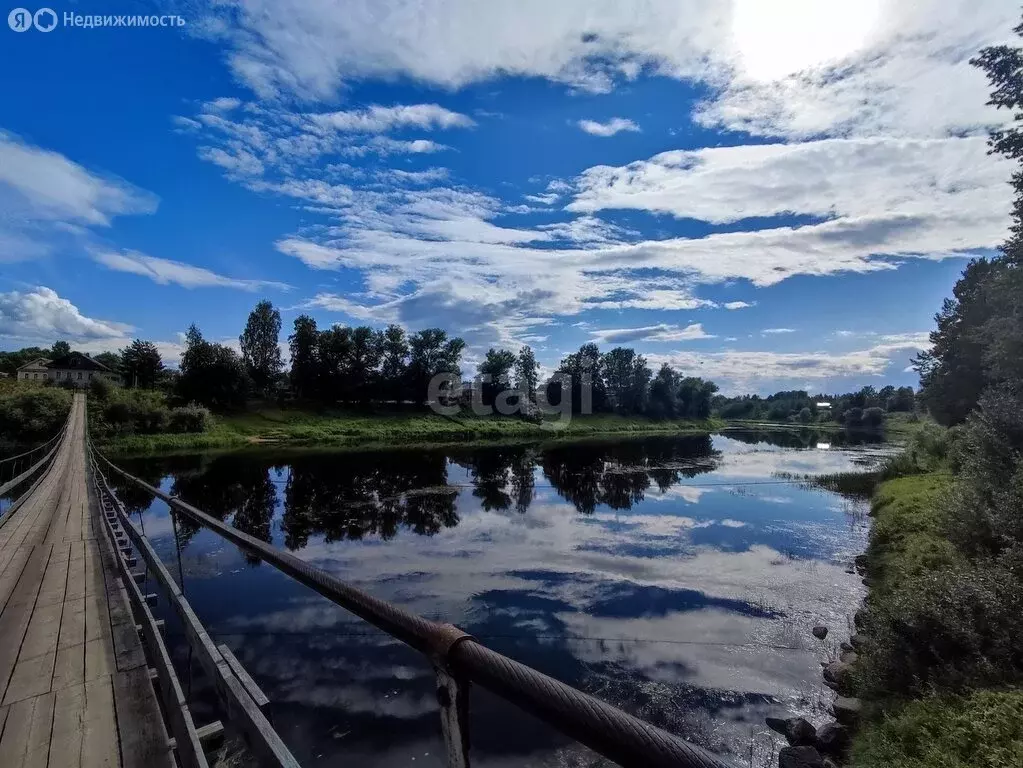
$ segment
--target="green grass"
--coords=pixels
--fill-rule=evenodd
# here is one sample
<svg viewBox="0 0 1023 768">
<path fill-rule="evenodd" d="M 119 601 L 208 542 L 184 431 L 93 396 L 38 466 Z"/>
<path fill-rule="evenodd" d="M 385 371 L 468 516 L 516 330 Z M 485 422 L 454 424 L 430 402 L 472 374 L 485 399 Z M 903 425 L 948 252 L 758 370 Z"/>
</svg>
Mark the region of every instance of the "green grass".
<svg viewBox="0 0 1023 768">
<path fill-rule="evenodd" d="M 868 570 L 871 580 L 872 598 L 876 599 L 927 572 L 949 567 L 960 561 L 961 556 L 947 538 L 945 518 L 941 511 L 940 499 L 952 489 L 952 477 L 946 473 L 933 472 L 908 476 L 886 481 L 879 486 L 872 503 L 873 526 L 868 547 Z"/>
<path fill-rule="evenodd" d="M 433 413 L 389 411 L 367 413 L 335 411 L 318 412 L 294 408 L 256 407 L 239 414 L 217 416 L 212 430 L 198 434 L 173 434 L 137 435 L 113 439 L 103 444 L 107 451 L 118 455 L 235 447 L 262 443 L 337 446 L 366 443 L 399 445 L 489 441 L 522 438 L 554 439 L 583 437 L 603 434 L 704 433 L 720 428 L 721 421 L 656 421 L 642 417 L 626 417 L 610 414 L 574 416 L 566 429 L 554 430 L 511 417 L 441 416 Z"/>
<path fill-rule="evenodd" d="M 1023 765 L 1023 692 L 1016 690 L 1002 691 L 984 690 L 961 697 L 931 697 L 913 702 L 880 722 L 867 723 L 856 736 L 853 747 L 851 765 L 857 768 L 1008 768 Z"/>
</svg>

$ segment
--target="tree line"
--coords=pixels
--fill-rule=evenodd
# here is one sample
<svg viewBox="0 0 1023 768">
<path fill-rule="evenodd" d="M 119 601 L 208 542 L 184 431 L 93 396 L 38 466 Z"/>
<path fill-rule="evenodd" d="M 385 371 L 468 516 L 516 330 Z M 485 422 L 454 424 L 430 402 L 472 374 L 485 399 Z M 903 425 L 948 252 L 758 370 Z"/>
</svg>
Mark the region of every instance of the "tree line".
<svg viewBox="0 0 1023 768">
<path fill-rule="evenodd" d="M 887 414 L 896 412 L 911 413 L 916 410 L 916 393 L 911 386 L 896 387 L 889 384 L 879 389 L 868 385 L 854 392 L 842 394 L 811 394 L 803 390 L 780 391 L 768 396 L 744 395 L 730 398 L 719 396 L 714 399 L 714 411 L 723 418 L 776 421 L 793 421 L 806 424 L 822 422 L 834 422 L 851 427 L 876 427 L 882 424 Z"/>
</svg>

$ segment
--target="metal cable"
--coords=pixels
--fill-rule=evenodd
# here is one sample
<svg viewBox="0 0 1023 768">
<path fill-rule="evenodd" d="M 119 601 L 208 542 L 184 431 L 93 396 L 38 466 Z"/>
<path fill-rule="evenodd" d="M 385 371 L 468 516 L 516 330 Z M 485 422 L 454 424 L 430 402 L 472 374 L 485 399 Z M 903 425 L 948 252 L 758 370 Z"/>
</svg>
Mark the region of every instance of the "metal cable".
<svg viewBox="0 0 1023 768">
<path fill-rule="evenodd" d="M 173 509 L 205 527 L 439 663 L 448 665 L 453 673 L 478 684 L 558 728 L 562 732 L 621 765 L 639 768 L 731 768 L 728 762 L 665 731 L 648 724 L 612 706 L 500 654 L 463 635 L 451 641 L 457 628 L 430 620 L 361 591 L 334 576 L 229 525 L 139 479 L 114 464 L 91 445 L 94 454 L 113 471 L 167 503 Z"/>
</svg>

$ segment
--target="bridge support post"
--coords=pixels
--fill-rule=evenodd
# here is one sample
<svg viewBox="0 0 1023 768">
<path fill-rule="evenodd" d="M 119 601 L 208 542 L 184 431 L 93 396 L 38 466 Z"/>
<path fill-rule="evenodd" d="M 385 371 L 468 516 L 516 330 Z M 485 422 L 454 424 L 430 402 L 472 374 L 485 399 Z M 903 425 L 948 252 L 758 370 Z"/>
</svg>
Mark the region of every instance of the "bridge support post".
<svg viewBox="0 0 1023 768">
<path fill-rule="evenodd" d="M 451 768 L 469 768 L 469 698 L 470 684 L 467 679 L 458 679 L 440 665 L 435 665 L 437 681 L 437 696 L 440 707 L 441 722 L 447 757 L 447 765 Z"/>
</svg>

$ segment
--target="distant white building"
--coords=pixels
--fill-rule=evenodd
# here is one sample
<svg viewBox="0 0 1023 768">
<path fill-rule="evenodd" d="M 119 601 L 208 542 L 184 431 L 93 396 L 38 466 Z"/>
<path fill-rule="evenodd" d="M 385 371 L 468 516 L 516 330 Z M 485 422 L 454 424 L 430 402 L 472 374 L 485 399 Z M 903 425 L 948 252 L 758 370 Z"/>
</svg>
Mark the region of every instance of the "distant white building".
<svg viewBox="0 0 1023 768">
<path fill-rule="evenodd" d="M 77 352 L 72 352 L 53 361 L 43 358 L 39 358 L 20 367 L 17 373 L 18 380 L 69 382 L 78 387 L 86 387 L 93 379 L 102 379 L 112 384 L 121 384 L 121 377 L 105 365 L 84 354 Z"/>
<path fill-rule="evenodd" d="M 38 358 L 19 367 L 16 373 L 17 380 L 46 380 L 50 371 L 47 367 L 51 361 L 46 358 Z"/>
<path fill-rule="evenodd" d="M 815 407 L 819 410 L 830 410 L 833 405 L 829 402 L 817 402 Z"/>
</svg>

